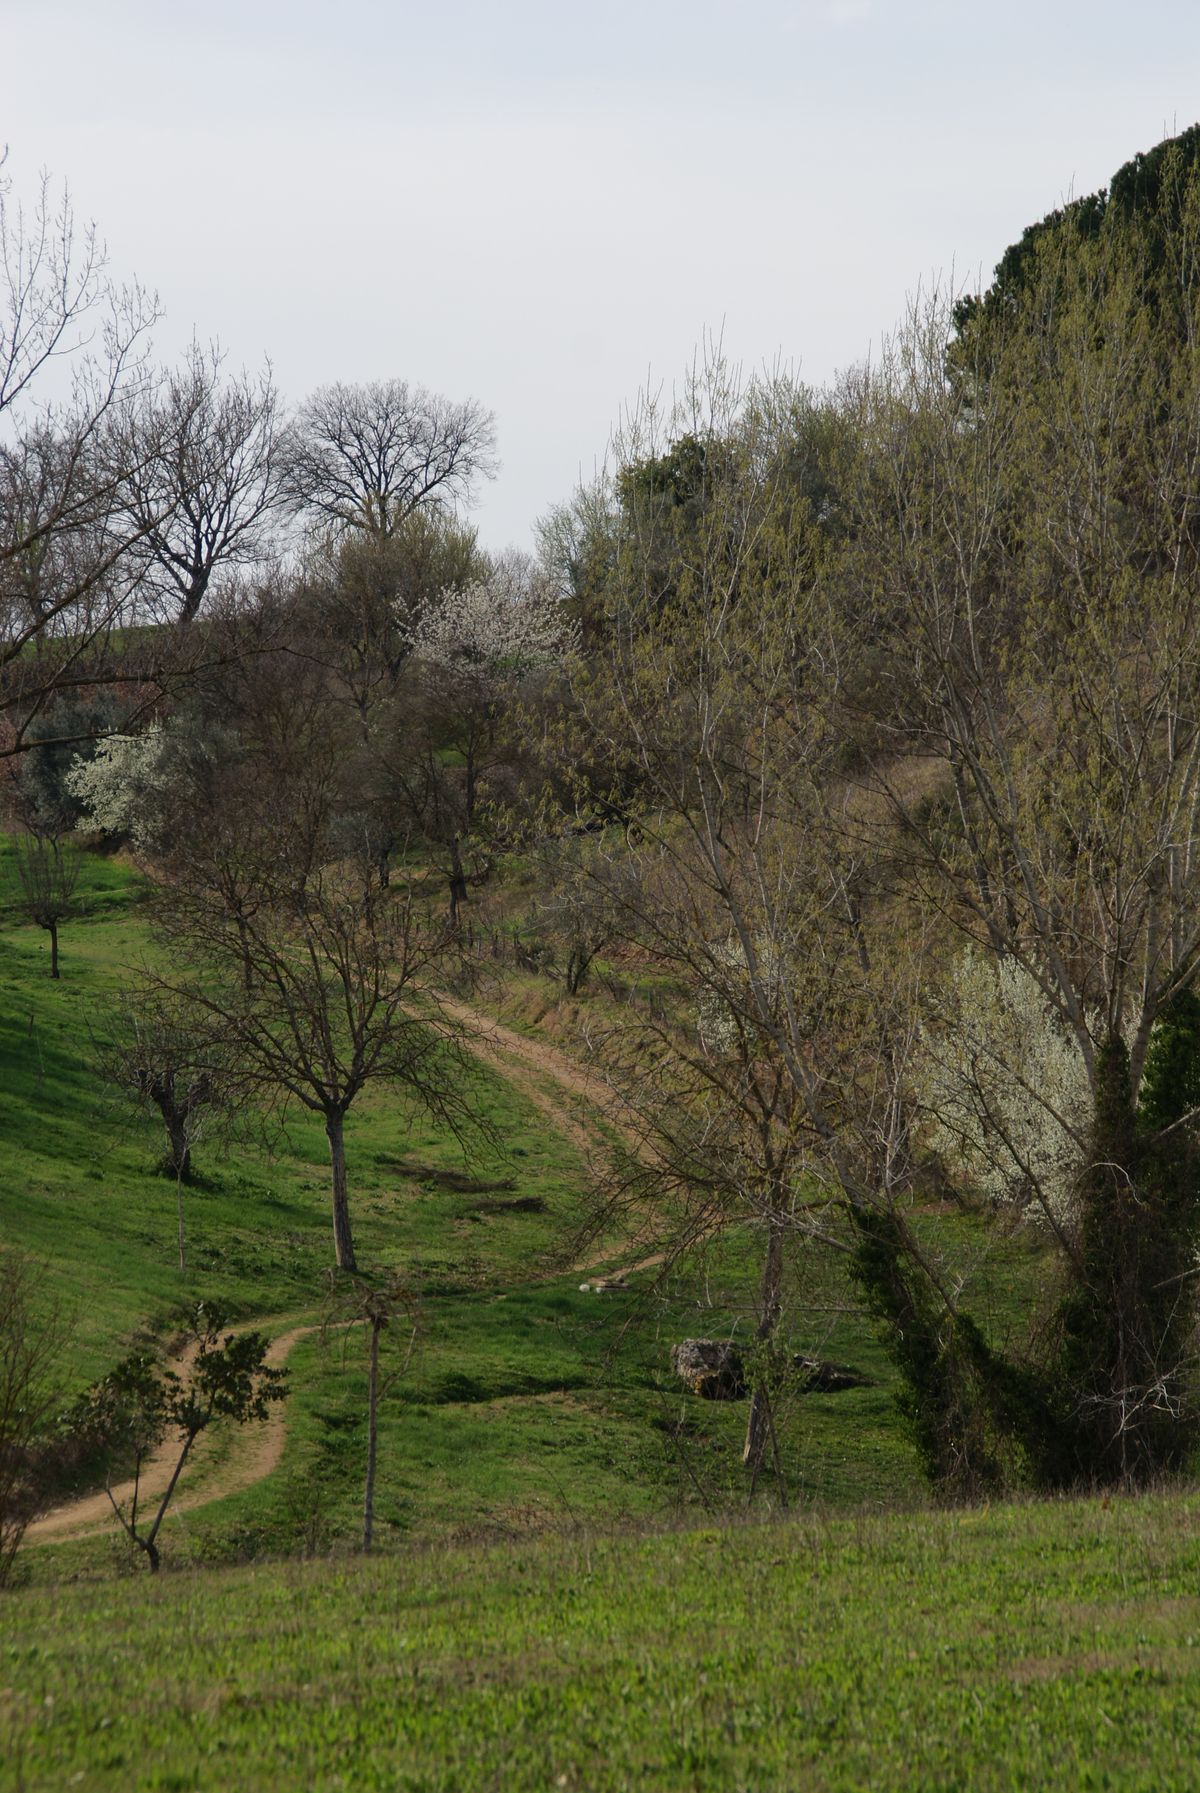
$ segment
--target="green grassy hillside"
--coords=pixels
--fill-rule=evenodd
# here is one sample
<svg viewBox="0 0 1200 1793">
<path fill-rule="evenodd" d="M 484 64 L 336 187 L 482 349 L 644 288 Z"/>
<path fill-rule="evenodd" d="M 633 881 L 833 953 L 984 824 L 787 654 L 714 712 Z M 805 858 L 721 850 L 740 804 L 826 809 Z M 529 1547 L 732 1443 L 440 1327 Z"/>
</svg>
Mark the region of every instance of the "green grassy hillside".
<svg viewBox="0 0 1200 1793">
<path fill-rule="evenodd" d="M 91 1037 L 102 1030 L 105 1011 L 151 949 L 138 913 L 139 880 L 121 873 L 104 909 L 63 926 L 62 982 L 47 977 L 44 937 L 36 928 L 11 925 L 0 933 L 0 1134 L 5 1155 L 0 1180 L 0 1218 L 6 1238 L 48 1261 L 52 1285 L 73 1305 L 75 1369 L 88 1375 L 111 1359 L 113 1343 L 139 1325 L 165 1332 L 197 1295 L 221 1302 L 236 1319 L 287 1314 L 319 1304 L 331 1255 L 326 1143 L 320 1124 L 301 1112 L 290 1118 L 285 1134 L 253 1138 L 219 1160 L 197 1146 L 201 1185 L 184 1191 L 190 1269 L 181 1277 L 175 1256 L 175 1183 L 156 1172 L 164 1143 L 154 1121 L 137 1116 L 120 1095 L 99 1086 L 92 1065 Z M 541 1115 L 502 1080 L 480 1069 L 481 1103 L 505 1146 L 465 1165 L 458 1143 L 431 1130 L 396 1091 L 383 1092 L 354 1111 L 347 1128 L 353 1201 L 363 1255 L 368 1262 L 404 1262 L 420 1284 L 474 1285 L 489 1275 L 547 1261 L 576 1207 L 583 1168 L 571 1144 L 545 1127 Z M 482 1197 L 518 1182 L 543 1204 L 543 1212 L 515 1211 L 486 1223 L 487 1253 L 463 1233 Z"/>
<path fill-rule="evenodd" d="M 495 1056 L 481 1064 L 479 1092 L 498 1141 L 471 1160 L 388 1090 L 355 1111 L 348 1133 L 352 1201 L 361 1260 L 404 1269 L 418 1298 L 419 1336 L 382 1409 L 375 1558 L 356 1557 L 366 1439 L 362 1338 L 320 1330 L 332 1257 L 324 1136 L 306 1117 L 217 1157 L 200 1147 L 201 1185 L 185 1192 L 190 1268 L 177 1270 L 174 1184 L 158 1173 L 158 1129 L 96 1086 L 89 1042 L 149 945 L 137 876 L 109 863 L 89 870 L 105 898 L 63 932 L 63 981 L 51 983 L 42 936 L 11 915 L 0 936 L 0 1229 L 37 1256 L 72 1317 L 66 1384 L 76 1388 L 113 1361 L 139 1329 L 169 1339 L 198 1295 L 275 1334 L 298 1327 L 281 1456 L 253 1480 L 231 1473 L 249 1434 L 216 1435 L 189 1473 L 162 1537 L 166 1572 L 152 1582 L 105 1519 L 84 1535 L 27 1543 L 0 1612 L 0 1789 L 406 1788 L 742 1789 L 1193 1785 L 1200 1699 L 1197 1523 L 1188 1497 L 930 1512 L 894 1403 L 891 1370 L 831 1259 L 800 1262 L 790 1292 L 788 1343 L 856 1365 L 871 1381 L 842 1395 L 792 1395 L 779 1409 L 787 1502 L 765 1481 L 748 1516 L 740 1453 L 745 1404 L 700 1402 L 670 1372 L 672 1341 L 744 1327 L 757 1268 L 754 1236 L 728 1235 L 658 1286 L 649 1267 L 606 1296 L 593 1291 L 597 1256 L 616 1267 L 647 1247 L 617 1238 L 571 1261 L 587 1179 L 579 1101 Z M 1035 1234 L 985 1239 L 965 1214 L 932 1210 L 916 1219 L 951 1255 L 976 1309 L 997 1336 L 1025 1326 L 1042 1272 Z"/>
<path fill-rule="evenodd" d="M 753 1244 L 727 1242 L 659 1290 L 651 1270 L 606 1297 L 580 1287 L 602 1263 L 629 1260 L 618 1238 L 572 1263 L 572 1240 L 589 1174 L 579 1139 L 578 1106 L 561 1095 L 561 1127 L 543 1093 L 482 1064 L 478 1092 L 497 1142 L 470 1160 L 391 1090 L 376 1091 L 347 1124 L 353 1213 L 362 1262 L 405 1269 L 419 1298 L 417 1352 L 383 1405 L 377 1535 L 383 1547 L 426 1536 L 481 1537 L 647 1517 L 745 1499 L 740 1459 L 744 1405 L 716 1406 L 685 1395 L 668 1368 L 673 1338 L 734 1328 L 753 1281 Z M 90 1040 L 152 946 L 142 916 L 143 881 L 115 862 L 89 859 L 80 886 L 103 894 L 63 929 L 63 980 L 50 982 L 45 936 L 12 913 L 0 932 L 0 1226 L 6 1240 L 32 1252 L 76 1319 L 67 1382 L 76 1389 L 116 1360 L 137 1329 L 168 1339 L 199 1295 L 269 1332 L 320 1324 L 332 1255 L 325 1134 L 306 1114 L 217 1158 L 200 1142 L 200 1186 L 185 1190 L 188 1275 L 177 1269 L 175 1184 L 157 1172 L 161 1133 L 94 1078 Z M 357 1533 L 366 1435 L 362 1354 L 358 1339 L 313 1333 L 292 1351 L 286 1451 L 271 1477 L 169 1522 L 164 1542 L 174 1563 L 349 1545 Z M 783 1428 L 792 1496 L 883 1503 L 918 1494 L 916 1466 L 891 1409 L 887 1365 L 860 1321 L 837 1313 L 796 1344 L 850 1357 L 878 1379 L 874 1387 L 796 1402 Z M 113 1568 L 112 1537 L 25 1548 L 19 1572 L 37 1579 Z M 190 1493 L 220 1486 L 228 1439 L 187 1472 Z M 14 882 L 0 852 L 0 894 Z"/>
<path fill-rule="evenodd" d="M 384 1400 L 377 1529 L 382 1548 L 432 1536 L 466 1539 L 723 1510 L 747 1497 L 740 1457 L 745 1405 L 705 1403 L 684 1392 L 670 1370 L 670 1345 L 683 1335 L 722 1335 L 745 1325 L 757 1271 L 755 1238 L 729 1236 L 658 1286 L 652 1268 L 632 1277 L 628 1290 L 600 1296 L 580 1284 L 646 1250 L 616 1239 L 573 1258 L 573 1240 L 588 1182 L 578 1100 L 492 1059 L 480 1065 L 478 1093 L 497 1140 L 470 1160 L 392 1090 L 378 1091 L 352 1113 L 347 1132 L 352 1204 L 361 1261 L 404 1270 L 416 1294 L 420 1325 L 413 1360 Z M 200 1296 L 273 1334 L 323 1321 L 332 1254 L 325 1138 L 318 1122 L 297 1113 L 283 1131 L 248 1138 L 221 1157 L 199 1144 L 200 1186 L 184 1191 L 189 1271 L 176 1267 L 176 1187 L 156 1170 L 163 1144 L 156 1126 L 95 1082 L 89 1041 L 151 947 L 138 875 L 110 861 L 88 860 L 81 886 L 97 894 L 62 932 L 62 982 L 48 979 L 45 937 L 9 910 L 0 941 L 0 1230 L 45 1263 L 47 1282 L 72 1314 L 68 1391 L 105 1370 L 140 1329 L 168 1339 Z M 359 1338 L 310 1332 L 293 1349 L 284 1456 L 264 1480 L 169 1520 L 163 1543 L 172 1562 L 212 1561 L 351 1545 L 357 1533 L 365 1448 L 364 1367 Z M 815 1259 L 797 1270 L 787 1331 L 790 1346 L 851 1362 L 872 1382 L 842 1395 L 795 1395 L 779 1411 L 788 1500 L 881 1507 L 920 1498 L 918 1468 L 893 1406 L 891 1368 L 850 1300 L 837 1263 Z M 961 1215 L 923 1221 L 954 1247 L 999 1330 L 1022 1325 L 1037 1270 L 1035 1244 L 1022 1236 L 987 1247 Z M 18 1572 L 41 1581 L 68 1573 L 108 1573 L 121 1558 L 106 1534 L 25 1548 Z M 219 1441 L 187 1474 L 189 1495 L 217 1492 L 234 1440 Z M 774 1482 L 759 1489 L 759 1504 L 779 1501 Z M 0 898 L 13 882 L 0 851 Z"/>
<path fill-rule="evenodd" d="M 0 1788 L 40 1789 L 358 1788 L 427 1793 L 494 1789 L 665 1790 L 947 1788 L 1194 1788 L 1200 1712 L 1200 1538 L 1194 1501 L 1039 1504 L 819 1523 L 814 1518 L 659 1535 L 595 1538 L 586 1527 L 556 1539 L 409 1553 L 405 1558 L 248 1567 L 125 1582 L 105 1590 L 102 1614 L 89 1587 L 30 1590 L 6 1598 L 0 1657 Z"/>
</svg>

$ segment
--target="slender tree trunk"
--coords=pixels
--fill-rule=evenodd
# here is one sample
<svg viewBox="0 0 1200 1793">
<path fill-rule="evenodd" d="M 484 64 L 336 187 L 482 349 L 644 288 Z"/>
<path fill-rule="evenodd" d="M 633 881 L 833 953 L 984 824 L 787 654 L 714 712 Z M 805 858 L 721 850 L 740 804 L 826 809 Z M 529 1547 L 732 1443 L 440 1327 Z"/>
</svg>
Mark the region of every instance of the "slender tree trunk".
<svg viewBox="0 0 1200 1793">
<path fill-rule="evenodd" d="M 570 949 L 566 970 L 565 981 L 568 994 L 574 996 L 578 994 L 586 977 L 594 955 L 586 947 L 577 945 Z"/>
<path fill-rule="evenodd" d="M 184 1177 L 183 1160 L 177 1162 L 176 1173 L 178 1250 L 179 1272 L 185 1276 L 187 1267 L 183 1195 L 183 1185 Z"/>
<path fill-rule="evenodd" d="M 372 1549 L 374 1514 L 374 1494 L 377 1452 L 377 1413 L 380 1321 L 376 1318 L 371 1321 L 368 1392 L 368 1449 L 364 1501 L 362 1550 L 367 1553 Z"/>
<path fill-rule="evenodd" d="M 138 1456 L 135 1469 L 134 1490 L 130 1513 L 128 1519 L 117 1504 L 110 1485 L 106 1484 L 106 1492 L 114 1513 L 130 1541 L 145 1552 L 151 1574 L 157 1573 L 160 1566 L 160 1554 L 155 1541 L 197 1433 L 192 1431 L 186 1436 L 181 1452 L 148 1533 L 144 1536 L 138 1531 L 138 1512 L 142 1456 Z"/>
<path fill-rule="evenodd" d="M 357 1269 L 353 1243 L 348 1203 L 346 1168 L 344 1144 L 344 1117 L 338 1110 L 326 1114 L 326 1131 L 329 1142 L 332 1173 L 332 1203 L 336 1261 L 339 1269 L 352 1271 Z"/>
<path fill-rule="evenodd" d="M 455 835 L 452 840 L 451 848 L 450 903 L 450 918 L 452 927 L 458 927 L 460 905 L 467 897 L 467 884 L 461 856 L 459 836 Z"/>
<path fill-rule="evenodd" d="M 58 980 L 60 976 L 59 967 L 58 942 L 58 928 L 56 922 L 52 921 L 47 924 L 50 936 L 51 950 L 51 964 L 50 975 L 52 979 Z"/>
<path fill-rule="evenodd" d="M 163 1496 L 149 1532 L 144 1540 L 138 1539 L 148 1556 L 151 1573 L 157 1573 L 159 1566 L 159 1554 L 156 1541 L 161 1526 L 195 1439 L 197 1432 L 188 1432 L 182 1450 Z"/>
<path fill-rule="evenodd" d="M 778 1212 L 774 1210 L 768 1223 L 767 1246 L 762 1275 L 759 1304 L 759 1321 L 755 1337 L 760 1345 L 766 1344 L 774 1334 L 781 1312 L 784 1245 L 784 1229 Z M 752 1478 L 756 1480 L 772 1433 L 771 1410 L 769 1392 L 760 1379 L 753 1388 L 742 1462 L 751 1470 Z"/>
<path fill-rule="evenodd" d="M 253 986 L 253 964 L 250 950 L 248 930 L 244 917 L 239 913 L 235 919 L 238 932 L 244 990 L 249 993 Z"/>
<path fill-rule="evenodd" d="M 168 1168 L 181 1183 L 187 1181 L 190 1175 L 190 1149 L 184 1116 L 169 1098 L 159 1103 L 169 1141 Z"/>
</svg>

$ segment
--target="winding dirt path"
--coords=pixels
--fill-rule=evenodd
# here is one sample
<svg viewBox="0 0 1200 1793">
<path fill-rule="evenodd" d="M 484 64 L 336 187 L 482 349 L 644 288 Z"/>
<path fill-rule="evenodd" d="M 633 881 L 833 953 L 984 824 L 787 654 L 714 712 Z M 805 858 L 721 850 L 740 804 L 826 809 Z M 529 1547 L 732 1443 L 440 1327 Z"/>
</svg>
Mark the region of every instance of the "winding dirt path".
<svg viewBox="0 0 1200 1793">
<path fill-rule="evenodd" d="M 446 1013 L 471 1030 L 470 1047 L 507 1077 L 587 1159 L 604 1146 L 603 1136 L 544 1086 L 546 1080 L 568 1095 L 581 1098 L 638 1152 L 645 1148 L 620 1115 L 612 1092 L 604 1081 L 553 1046 L 521 1034 L 457 1000 L 441 998 Z M 193 1450 L 168 1516 L 190 1512 L 249 1488 L 269 1476 L 282 1461 L 287 1433 L 286 1404 L 275 1403 L 266 1420 L 253 1425 L 202 1434 Z M 25 1543 L 46 1544 L 90 1536 L 114 1521 L 108 1493 L 102 1492 L 67 1501 L 28 1526 Z M 139 1501 L 143 1512 L 162 1496 L 178 1458 L 178 1444 L 168 1439 L 150 1457 L 140 1480 Z M 282 1368 L 299 1338 L 321 1329 L 310 1323 L 291 1327 L 274 1338 L 265 1359 L 270 1367 Z M 545 1281 L 568 1275 L 587 1275 L 612 1265 L 621 1253 L 611 1247 L 595 1250 Z M 662 1265 L 666 1254 L 661 1250 L 637 1258 L 600 1283 L 618 1288 L 627 1276 Z M 112 1491 L 119 1505 L 129 1506 L 135 1485 L 129 1480 Z M 199 1473 L 209 1466 L 223 1438 L 229 1447 L 224 1460 L 207 1474 Z M 195 1356 L 195 1346 L 176 1361 L 176 1369 L 185 1374 Z M 634 1250 L 654 1241 L 630 1241 Z"/>
<path fill-rule="evenodd" d="M 607 1144 L 601 1131 L 590 1128 L 562 1101 L 544 1087 L 546 1078 L 568 1095 L 579 1097 L 617 1133 L 638 1157 L 649 1163 L 647 1143 L 628 1123 L 609 1084 L 555 1046 L 522 1034 L 460 1001 L 444 996 L 438 999 L 449 1016 L 471 1030 L 468 1046 L 497 1069 L 547 1116 L 557 1130 L 572 1141 L 588 1161 Z M 567 1267 L 565 1274 L 588 1274 L 612 1265 L 622 1253 L 610 1245 L 593 1249 Z M 625 1276 L 662 1265 L 667 1255 L 662 1249 L 626 1265 L 601 1283 L 616 1287 Z M 626 1242 L 626 1248 L 640 1251 L 657 1243 L 654 1233 Z"/>
<path fill-rule="evenodd" d="M 502 1070 L 554 1123 L 557 1128 L 588 1154 L 594 1151 L 599 1138 L 575 1113 L 550 1094 L 539 1079 L 548 1079 L 570 1095 L 581 1097 L 637 1151 L 641 1144 L 621 1114 L 615 1096 L 606 1082 L 556 1047 L 520 1033 L 456 999 L 443 996 L 439 1000 L 447 1015 L 471 1030 L 470 1048 Z M 520 1069 L 513 1076 L 514 1065 Z"/>
<path fill-rule="evenodd" d="M 232 1449 L 225 1462 L 190 1493 L 187 1485 L 211 1458 L 221 1433 L 205 1432 L 194 1447 L 169 1514 L 185 1512 L 237 1493 L 270 1475 L 281 1461 L 286 1437 L 286 1420 L 283 1402 L 271 1405 L 266 1421 L 235 1429 Z M 101 1492 L 65 1502 L 28 1527 L 25 1543 L 57 1542 L 86 1535 L 114 1521 L 108 1493 Z M 140 1480 L 139 1503 L 144 1513 L 164 1493 L 178 1457 L 179 1443 L 170 1437 L 150 1457 Z M 273 1339 L 265 1361 L 272 1368 L 282 1367 L 298 1339 L 320 1328 L 310 1324 L 292 1328 Z M 112 1490 L 117 1503 L 127 1507 L 133 1497 L 134 1485 L 131 1479 Z M 175 1368 L 185 1374 L 195 1356 L 195 1346 L 176 1361 Z"/>
</svg>

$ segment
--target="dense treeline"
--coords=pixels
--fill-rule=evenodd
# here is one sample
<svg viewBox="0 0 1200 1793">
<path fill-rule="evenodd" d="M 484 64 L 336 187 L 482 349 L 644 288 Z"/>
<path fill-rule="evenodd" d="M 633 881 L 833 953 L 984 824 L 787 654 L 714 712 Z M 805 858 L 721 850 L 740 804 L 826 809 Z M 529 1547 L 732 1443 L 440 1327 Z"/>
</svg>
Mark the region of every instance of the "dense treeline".
<svg viewBox="0 0 1200 1793">
<path fill-rule="evenodd" d="M 336 1265 L 357 1269 L 344 1130 L 365 1087 L 399 1082 L 464 1139 L 479 1125 L 464 1032 L 441 993 L 472 970 L 472 918 L 484 904 L 510 951 L 582 993 L 599 957 L 653 968 L 666 994 L 657 1005 L 599 1009 L 590 1037 L 636 1137 L 596 1195 L 595 1226 L 632 1203 L 686 1243 L 744 1224 L 761 1243 L 746 1459 L 755 1480 L 772 1450 L 790 1265 L 810 1251 L 836 1253 L 890 1345 L 922 1462 L 940 1489 L 1146 1482 L 1190 1459 L 1200 1418 L 1196 1339 L 1200 735 L 1194 705 L 1200 654 L 1200 183 L 1193 131 L 1120 172 L 1110 192 L 1049 217 L 1004 258 L 987 295 L 921 300 L 876 362 L 818 394 L 781 375 L 744 383 L 714 355 L 666 415 L 645 404 L 614 441 L 610 471 L 542 522 L 537 559 L 483 553 L 462 507 L 494 462 L 491 416 L 394 381 L 324 389 L 287 417 L 268 377 L 229 376 L 217 351 L 194 346 L 180 371 L 155 372 L 145 346 L 153 307 L 109 288 L 93 243 L 40 212 L 0 376 L 0 719 L 29 918 L 56 932 L 71 917 L 72 845 L 81 826 L 128 845 L 153 872 L 163 962 L 107 1046 L 107 1072 L 161 1112 L 181 1201 L 198 1116 L 300 1104 L 321 1117 L 329 1143 Z M 1051 1269 L 1020 1343 L 998 1339 L 964 1301 L 925 1210 L 947 1194 L 982 1225 L 1038 1227 Z M 105 318 L 64 405 L 33 409 L 42 371 L 95 314 Z M 534 897 L 505 895 L 514 864 Z"/>
</svg>

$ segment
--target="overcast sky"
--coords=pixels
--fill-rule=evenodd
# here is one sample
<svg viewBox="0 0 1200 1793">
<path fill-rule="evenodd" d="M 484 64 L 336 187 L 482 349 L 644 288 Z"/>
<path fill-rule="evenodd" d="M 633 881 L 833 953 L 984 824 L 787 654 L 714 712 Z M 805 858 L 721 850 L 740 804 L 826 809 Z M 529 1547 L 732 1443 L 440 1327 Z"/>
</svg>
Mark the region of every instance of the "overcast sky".
<svg viewBox="0 0 1200 1793">
<path fill-rule="evenodd" d="M 529 545 L 532 521 L 594 470 L 618 413 L 647 383 L 672 385 L 705 332 L 722 332 L 727 353 L 750 368 L 781 357 L 817 385 L 862 356 L 901 314 L 907 293 L 934 275 L 985 278 L 1009 241 L 1068 195 L 1099 187 L 1126 158 L 1200 117 L 1200 4 L 1162 0 L 978 4 L 966 0 L 614 0 L 582 7 L 542 0 L 413 5 L 409 0 L 213 0 L 183 9 L 165 0 L 0 0 L 0 131 L 17 191 L 30 192 L 40 167 L 68 180 L 79 211 L 97 220 L 115 271 L 156 287 L 168 314 L 156 340 L 169 356 L 193 334 L 220 339 L 237 365 L 270 360 L 290 400 L 327 381 L 401 376 L 456 398 L 473 396 L 496 411 L 503 469 L 474 512 L 485 546 Z"/>
</svg>

